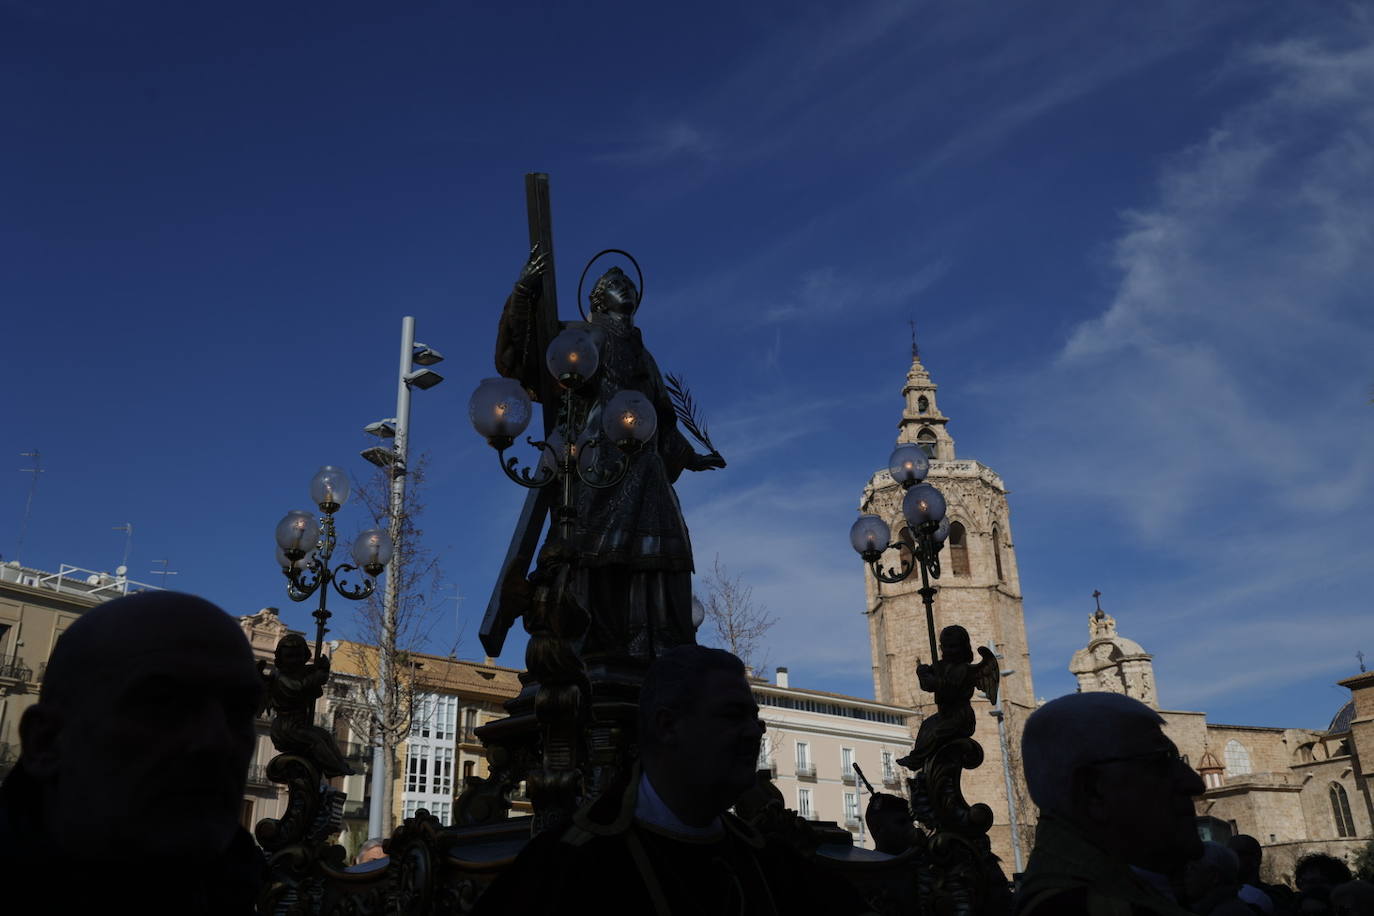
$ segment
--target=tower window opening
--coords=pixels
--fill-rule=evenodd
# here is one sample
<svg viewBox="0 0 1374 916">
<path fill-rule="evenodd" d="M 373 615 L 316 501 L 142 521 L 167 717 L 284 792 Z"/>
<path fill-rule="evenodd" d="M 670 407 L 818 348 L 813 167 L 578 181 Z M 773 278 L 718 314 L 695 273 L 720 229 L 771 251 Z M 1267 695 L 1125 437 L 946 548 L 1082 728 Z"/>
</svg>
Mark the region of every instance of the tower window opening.
<svg viewBox="0 0 1374 916">
<path fill-rule="evenodd" d="M 1004 581 L 1004 574 L 1000 551 L 1001 532 L 999 526 L 994 525 L 991 532 L 993 556 L 996 575 L 999 582 Z"/>
<path fill-rule="evenodd" d="M 970 572 L 966 531 L 961 522 L 953 522 L 950 526 L 947 542 L 950 553 L 950 563 L 951 573 L 955 576 L 967 576 Z"/>
<path fill-rule="evenodd" d="M 917 407 L 918 413 L 923 415 L 929 413 L 929 399 L 923 395 L 917 398 Z"/>
<path fill-rule="evenodd" d="M 923 427 L 919 432 L 917 436 L 917 444 L 926 454 L 930 459 L 936 459 L 936 454 L 937 436 L 929 427 Z"/>
</svg>

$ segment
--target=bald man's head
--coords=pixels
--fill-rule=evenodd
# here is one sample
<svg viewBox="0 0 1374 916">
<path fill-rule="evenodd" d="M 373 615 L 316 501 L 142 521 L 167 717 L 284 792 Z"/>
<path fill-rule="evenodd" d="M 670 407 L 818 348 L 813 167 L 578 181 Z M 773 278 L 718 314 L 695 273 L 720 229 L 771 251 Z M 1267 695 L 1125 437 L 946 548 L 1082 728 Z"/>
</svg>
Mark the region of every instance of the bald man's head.
<svg viewBox="0 0 1374 916">
<path fill-rule="evenodd" d="M 222 852 L 235 832 L 246 774 L 256 738 L 253 724 L 262 688 L 246 638 L 232 617 L 203 599 L 173 592 L 145 592 L 112 601 L 88 611 L 59 638 L 48 664 L 39 703 L 26 711 L 21 723 L 22 767 L 40 784 L 45 825 L 55 841 L 75 852 L 90 846 L 113 858 L 130 858 L 158 854 L 207 858 Z"/>
</svg>

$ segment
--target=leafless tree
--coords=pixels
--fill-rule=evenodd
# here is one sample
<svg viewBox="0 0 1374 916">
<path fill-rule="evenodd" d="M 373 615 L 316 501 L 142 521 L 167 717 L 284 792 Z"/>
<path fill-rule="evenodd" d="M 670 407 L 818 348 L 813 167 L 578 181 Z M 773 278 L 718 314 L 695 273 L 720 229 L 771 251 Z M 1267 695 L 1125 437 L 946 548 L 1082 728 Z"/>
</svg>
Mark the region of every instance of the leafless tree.
<svg viewBox="0 0 1374 916">
<path fill-rule="evenodd" d="M 399 748 L 409 734 L 418 692 L 436 685 L 418 682 L 411 654 L 428 649 L 441 616 L 441 570 L 436 555 L 425 545 L 418 521 L 424 510 L 423 484 L 428 463 L 427 453 L 408 463 L 408 479 L 393 547 L 393 555 L 385 575 L 395 577 L 397 593 L 394 627 L 386 627 L 383 589 L 379 587 L 368 599 L 355 605 L 355 633 L 365 648 L 359 650 L 355 662 L 372 685 L 363 704 L 355 710 L 354 728 L 382 748 L 382 834 L 389 835 L 392 829 L 392 792 L 396 774 L 400 771 Z M 371 526 L 388 529 L 390 518 L 391 480 L 390 469 L 379 469 L 370 477 L 356 481 L 355 493 L 371 518 Z M 456 641 L 447 654 L 456 654 Z"/>
<path fill-rule="evenodd" d="M 708 639 L 736 655 L 758 676 L 766 676 L 768 655 L 764 642 L 767 632 L 776 624 L 776 618 L 769 614 L 765 606 L 755 603 L 752 596 L 752 586 L 745 584 L 740 576 L 731 577 L 717 556 L 714 560 L 711 572 L 701 578 L 702 592 L 700 596 L 705 612 L 704 626 L 709 623 Z"/>
</svg>

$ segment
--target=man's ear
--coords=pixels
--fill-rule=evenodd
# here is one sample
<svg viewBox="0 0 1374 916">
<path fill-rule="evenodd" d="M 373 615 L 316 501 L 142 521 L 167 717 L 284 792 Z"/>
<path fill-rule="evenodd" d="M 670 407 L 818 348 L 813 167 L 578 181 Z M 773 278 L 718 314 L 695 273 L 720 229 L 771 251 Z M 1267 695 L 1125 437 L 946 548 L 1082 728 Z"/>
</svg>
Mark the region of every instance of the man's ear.
<svg viewBox="0 0 1374 916">
<path fill-rule="evenodd" d="M 21 757 L 29 774 L 42 781 L 54 778 L 58 769 L 59 757 L 59 739 L 63 723 L 63 714 L 54 704 L 41 702 L 25 710 L 20 720 L 19 729 L 22 750 Z"/>
<path fill-rule="evenodd" d="M 1101 789 L 1099 771 L 1094 767 L 1079 767 L 1073 774 L 1071 780 L 1071 804 L 1075 817 L 1091 823 L 1102 821 L 1107 813 L 1106 800 Z"/>
</svg>

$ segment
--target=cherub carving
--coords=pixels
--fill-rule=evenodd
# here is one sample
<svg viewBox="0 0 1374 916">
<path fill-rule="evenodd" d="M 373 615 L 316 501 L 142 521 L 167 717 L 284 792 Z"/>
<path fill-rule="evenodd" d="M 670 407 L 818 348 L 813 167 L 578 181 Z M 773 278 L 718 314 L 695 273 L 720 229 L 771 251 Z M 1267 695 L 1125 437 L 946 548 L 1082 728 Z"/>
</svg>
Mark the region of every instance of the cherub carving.
<svg viewBox="0 0 1374 916">
<path fill-rule="evenodd" d="M 921 723 L 911 753 L 897 761 L 903 766 L 917 772 L 934 751 L 955 739 L 972 737 L 977 723 L 971 701 L 975 687 L 985 692 L 992 703 L 996 703 L 1001 672 L 997 660 L 988 648 L 980 646 L 978 650 L 981 660 L 975 664 L 969 634 L 963 626 L 953 625 L 943 628 L 939 637 L 941 658 L 933 664 L 922 664 L 917 666 L 917 677 L 922 688 L 933 693 L 937 711 Z"/>
<path fill-rule="evenodd" d="M 279 641 L 275 653 L 275 664 L 269 667 L 265 661 L 259 660 L 258 669 L 266 684 L 265 712 L 275 713 L 271 726 L 271 735 L 274 746 L 281 753 L 302 755 L 317 765 L 326 778 L 353 774 L 353 770 L 344 759 L 333 736 L 326 730 L 312 723 L 314 700 L 320 697 L 330 672 L 329 658 L 322 656 L 311 664 L 311 649 L 300 634 L 288 634 Z"/>
</svg>

